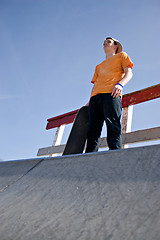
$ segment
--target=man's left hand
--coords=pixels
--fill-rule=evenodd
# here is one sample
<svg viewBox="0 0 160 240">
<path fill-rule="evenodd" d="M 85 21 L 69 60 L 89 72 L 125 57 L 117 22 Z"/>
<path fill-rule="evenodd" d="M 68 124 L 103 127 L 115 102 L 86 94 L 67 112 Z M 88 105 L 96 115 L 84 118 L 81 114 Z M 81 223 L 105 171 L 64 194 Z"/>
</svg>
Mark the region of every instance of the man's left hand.
<svg viewBox="0 0 160 240">
<path fill-rule="evenodd" d="M 111 97 L 112 95 L 114 99 L 116 96 L 116 98 L 121 95 L 122 95 L 122 90 L 123 88 L 119 85 L 115 85 L 112 90 L 111 95 Z"/>
</svg>

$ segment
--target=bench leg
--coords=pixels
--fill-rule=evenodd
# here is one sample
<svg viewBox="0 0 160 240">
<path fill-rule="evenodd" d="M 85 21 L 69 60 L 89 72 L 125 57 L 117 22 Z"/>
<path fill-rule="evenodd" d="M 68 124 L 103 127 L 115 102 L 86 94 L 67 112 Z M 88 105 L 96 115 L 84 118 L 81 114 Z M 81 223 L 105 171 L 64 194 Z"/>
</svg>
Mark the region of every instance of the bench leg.
<svg viewBox="0 0 160 240">
<path fill-rule="evenodd" d="M 55 135 L 52 146 L 55 146 L 60 145 L 63 135 L 64 129 L 65 129 L 65 125 L 61 125 L 60 127 L 57 127 Z M 48 156 L 53 157 L 57 156 L 57 154 L 51 154 Z"/>
<path fill-rule="evenodd" d="M 124 133 L 131 132 L 132 117 L 133 113 L 133 105 L 129 106 L 125 108 L 123 108 L 122 122 L 121 127 L 121 132 Z M 128 145 L 126 144 L 121 146 L 124 148 L 128 148 Z"/>
</svg>

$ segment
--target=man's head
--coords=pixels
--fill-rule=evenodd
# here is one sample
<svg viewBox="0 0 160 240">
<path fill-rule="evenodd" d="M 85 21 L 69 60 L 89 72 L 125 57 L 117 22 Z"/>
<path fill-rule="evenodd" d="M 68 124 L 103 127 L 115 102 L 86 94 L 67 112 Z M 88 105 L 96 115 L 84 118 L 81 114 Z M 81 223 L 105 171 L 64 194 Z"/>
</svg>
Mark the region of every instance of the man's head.
<svg viewBox="0 0 160 240">
<path fill-rule="evenodd" d="M 104 50 L 106 54 L 111 53 L 112 53 L 116 54 L 122 51 L 122 46 L 119 42 L 119 41 L 113 38 L 109 37 L 107 37 L 104 42 L 103 47 L 104 45 Z"/>
</svg>

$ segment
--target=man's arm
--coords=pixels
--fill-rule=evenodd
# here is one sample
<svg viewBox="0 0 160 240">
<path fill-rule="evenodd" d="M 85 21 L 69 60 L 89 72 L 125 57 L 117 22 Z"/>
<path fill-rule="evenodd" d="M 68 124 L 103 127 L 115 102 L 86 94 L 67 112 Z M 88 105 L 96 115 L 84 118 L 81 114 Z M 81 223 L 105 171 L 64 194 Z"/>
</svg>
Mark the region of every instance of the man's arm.
<svg viewBox="0 0 160 240">
<path fill-rule="evenodd" d="M 111 96 L 115 97 L 114 98 L 119 96 L 122 95 L 122 91 L 123 87 L 121 87 L 127 84 L 131 79 L 133 75 L 132 70 L 130 67 L 126 67 L 124 70 L 125 73 L 124 76 L 120 82 L 119 82 L 122 86 L 118 85 L 118 84 L 113 87 L 112 91 Z"/>
</svg>

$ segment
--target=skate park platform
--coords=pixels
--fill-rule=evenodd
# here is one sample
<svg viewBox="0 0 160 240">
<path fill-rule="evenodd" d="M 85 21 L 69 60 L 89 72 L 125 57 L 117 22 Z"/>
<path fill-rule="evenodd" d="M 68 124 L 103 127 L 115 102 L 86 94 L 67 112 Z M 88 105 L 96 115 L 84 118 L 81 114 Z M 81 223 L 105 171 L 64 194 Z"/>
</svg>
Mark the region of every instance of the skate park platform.
<svg viewBox="0 0 160 240">
<path fill-rule="evenodd" d="M 7 240 L 79 240 L 160 240 L 160 145 L 152 145 L 148 146 L 88 154 L 82 154 L 59 157 L 50 157 L 16 161 L 0 162 L 0 240 Z"/>
</svg>

